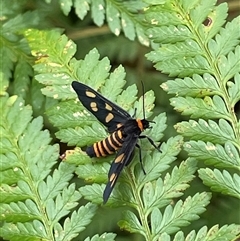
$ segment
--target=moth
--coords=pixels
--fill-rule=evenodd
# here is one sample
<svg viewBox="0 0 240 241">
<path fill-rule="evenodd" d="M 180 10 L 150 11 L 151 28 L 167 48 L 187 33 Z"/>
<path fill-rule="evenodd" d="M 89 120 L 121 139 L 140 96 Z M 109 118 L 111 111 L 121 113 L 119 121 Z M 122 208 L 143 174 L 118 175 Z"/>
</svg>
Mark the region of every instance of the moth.
<svg viewBox="0 0 240 241">
<path fill-rule="evenodd" d="M 143 100 L 143 109 L 144 119 L 134 119 L 135 113 L 132 117 L 130 114 L 120 107 L 104 97 L 90 87 L 82 83 L 73 80 L 72 86 L 77 94 L 79 99 L 83 106 L 93 114 L 100 122 L 106 126 L 110 135 L 105 139 L 95 143 L 91 146 L 87 147 L 86 152 L 89 157 L 101 157 L 116 153 L 115 158 L 112 163 L 108 175 L 108 182 L 103 194 L 103 203 L 107 202 L 119 176 L 124 167 L 128 165 L 133 159 L 135 147 L 139 148 L 139 154 L 141 165 L 142 165 L 141 149 L 138 143 L 138 139 L 146 138 L 156 149 L 160 151 L 152 139 L 145 135 L 142 135 L 142 132 L 150 127 L 151 121 L 146 120 L 144 108 L 144 97 Z M 143 166 L 142 167 L 145 174 Z"/>
</svg>

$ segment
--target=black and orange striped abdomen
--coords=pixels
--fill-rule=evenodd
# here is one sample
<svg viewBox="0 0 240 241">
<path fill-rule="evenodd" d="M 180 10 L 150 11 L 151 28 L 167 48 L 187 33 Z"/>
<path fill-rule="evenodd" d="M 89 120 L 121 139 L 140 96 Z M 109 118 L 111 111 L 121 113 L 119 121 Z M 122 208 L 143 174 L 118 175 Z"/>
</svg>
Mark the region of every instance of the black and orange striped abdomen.
<svg viewBox="0 0 240 241">
<path fill-rule="evenodd" d="M 109 136 L 105 139 L 101 141 L 94 143 L 93 146 L 87 147 L 86 152 L 90 157 L 96 157 L 107 156 L 107 155 L 115 153 L 122 145 L 124 141 L 123 139 L 122 132 L 121 130 L 118 130 L 114 132 Z"/>
</svg>

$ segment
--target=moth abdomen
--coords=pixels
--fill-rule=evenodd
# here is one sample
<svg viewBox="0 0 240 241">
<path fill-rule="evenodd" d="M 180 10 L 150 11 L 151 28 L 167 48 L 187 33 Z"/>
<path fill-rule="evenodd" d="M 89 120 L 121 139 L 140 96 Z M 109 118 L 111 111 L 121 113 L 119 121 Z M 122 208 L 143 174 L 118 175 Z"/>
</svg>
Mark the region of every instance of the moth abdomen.
<svg viewBox="0 0 240 241">
<path fill-rule="evenodd" d="M 92 146 L 88 147 L 87 146 L 86 153 L 91 157 L 100 157 L 115 153 L 118 149 L 122 147 L 123 141 L 124 143 L 122 132 L 123 131 L 119 130 L 114 132 L 113 133 L 103 140 L 95 143 Z"/>
</svg>

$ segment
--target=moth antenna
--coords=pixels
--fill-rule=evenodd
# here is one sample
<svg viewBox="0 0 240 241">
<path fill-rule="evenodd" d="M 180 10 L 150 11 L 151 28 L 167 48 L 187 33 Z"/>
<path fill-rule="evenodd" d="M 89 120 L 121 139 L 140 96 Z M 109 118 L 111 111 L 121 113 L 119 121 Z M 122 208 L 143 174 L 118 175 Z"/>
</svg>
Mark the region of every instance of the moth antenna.
<svg viewBox="0 0 240 241">
<path fill-rule="evenodd" d="M 145 114 L 145 99 L 144 101 L 145 97 L 144 99 L 144 93 L 145 93 L 143 81 L 141 80 L 142 89 L 142 93 L 143 107 L 143 113 L 144 121 L 146 119 Z"/>
</svg>

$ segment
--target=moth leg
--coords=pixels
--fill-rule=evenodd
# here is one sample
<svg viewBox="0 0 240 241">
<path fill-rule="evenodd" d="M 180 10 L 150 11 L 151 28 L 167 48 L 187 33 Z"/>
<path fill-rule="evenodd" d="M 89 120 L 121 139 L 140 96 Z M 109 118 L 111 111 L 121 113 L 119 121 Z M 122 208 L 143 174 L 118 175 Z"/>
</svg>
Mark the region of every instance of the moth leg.
<svg viewBox="0 0 240 241">
<path fill-rule="evenodd" d="M 146 176 L 146 172 L 143 165 L 142 158 L 141 148 L 137 143 L 136 146 L 139 150 L 139 156 L 141 167 L 143 171 L 143 172 Z"/>
<path fill-rule="evenodd" d="M 132 118 L 135 118 L 136 114 L 137 108 L 134 108 L 134 112 L 132 116 Z"/>
<path fill-rule="evenodd" d="M 155 147 L 155 149 L 156 149 L 160 152 L 162 151 L 158 148 L 160 147 L 156 145 L 152 139 L 147 136 L 143 135 L 142 135 L 138 137 L 141 139 L 146 138 L 147 138 L 151 145 Z M 159 145 L 160 145 L 160 144 L 159 143 Z"/>
</svg>

